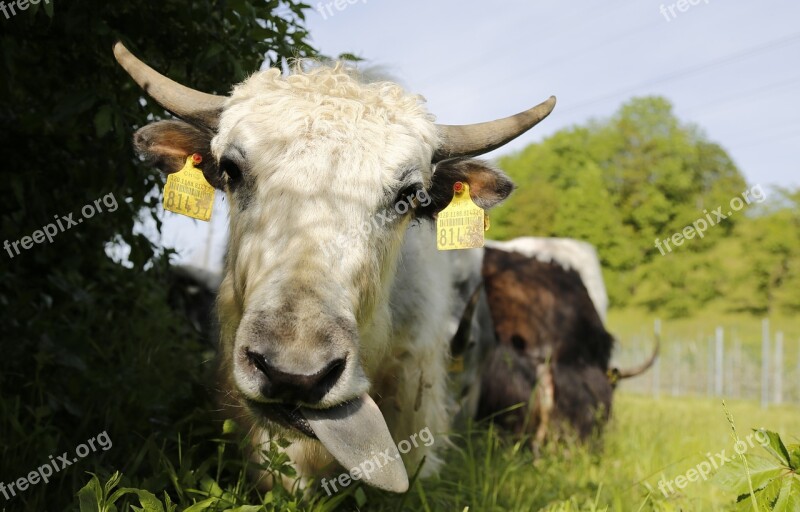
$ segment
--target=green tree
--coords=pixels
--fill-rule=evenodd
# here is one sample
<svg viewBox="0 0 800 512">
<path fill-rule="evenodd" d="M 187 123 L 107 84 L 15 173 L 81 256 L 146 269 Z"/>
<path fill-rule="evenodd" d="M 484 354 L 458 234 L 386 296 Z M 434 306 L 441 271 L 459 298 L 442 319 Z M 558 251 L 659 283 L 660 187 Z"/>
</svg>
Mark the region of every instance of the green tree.
<svg viewBox="0 0 800 512">
<path fill-rule="evenodd" d="M 153 216 L 158 195 L 147 195 L 163 182 L 157 172 L 139 163 L 129 142 L 134 128 L 166 114 L 156 104 L 142 101 L 143 93 L 114 62 L 111 49 L 118 37 L 155 68 L 181 82 L 204 91 L 223 93 L 263 64 L 277 65 L 292 57 L 315 56 L 303 25 L 305 5 L 295 0 L 115 2 L 49 0 L 2 20 L 0 59 L 0 144 L 6 163 L 0 171 L 3 193 L 0 222 L 4 239 L 15 242 L 63 216 L 80 211 L 83 206 L 113 193 L 119 208 L 98 215 L 16 255 L 5 251 L 0 259 L 0 322 L 3 326 L 0 383 L 0 482 L 12 481 L 105 430 L 114 444 L 108 452 L 99 452 L 54 475 L 50 484 L 34 486 L 20 493 L 9 506 L 27 510 L 57 510 L 67 505 L 84 480 L 84 471 L 105 467 L 121 468 L 131 475 L 149 466 L 133 459 L 145 438 L 166 432 L 207 398 L 203 383 L 210 351 L 168 307 L 168 251 L 163 251 L 134 229 L 140 217 Z M 129 265 L 114 263 L 107 254 L 111 242 L 130 246 Z"/>
<path fill-rule="evenodd" d="M 729 293 L 735 309 L 760 314 L 786 313 L 790 314 L 800 312 L 800 190 L 793 192 L 779 189 L 773 192 L 769 202 L 771 206 L 738 227 L 736 234 L 742 244 L 737 257 L 746 264 L 737 267 L 732 279 Z"/>
<path fill-rule="evenodd" d="M 504 239 L 522 235 L 572 237 L 588 241 L 597 247 L 604 269 L 611 302 L 613 306 L 642 305 L 652 309 L 664 309 L 672 315 L 683 315 L 714 300 L 724 291 L 725 272 L 709 258 L 709 253 L 723 240 L 731 236 L 738 223 L 747 221 L 745 215 L 733 216 L 702 238 L 695 237 L 663 257 L 653 242 L 668 238 L 718 206 L 727 207 L 731 198 L 740 195 L 747 187 L 741 174 L 723 148 L 707 139 L 698 127 L 681 123 L 673 113 L 671 104 L 663 97 L 632 98 L 610 118 L 559 131 L 541 143 L 530 146 L 518 154 L 503 158 L 500 163 L 520 186 L 512 197 L 494 214 L 495 236 Z"/>
</svg>

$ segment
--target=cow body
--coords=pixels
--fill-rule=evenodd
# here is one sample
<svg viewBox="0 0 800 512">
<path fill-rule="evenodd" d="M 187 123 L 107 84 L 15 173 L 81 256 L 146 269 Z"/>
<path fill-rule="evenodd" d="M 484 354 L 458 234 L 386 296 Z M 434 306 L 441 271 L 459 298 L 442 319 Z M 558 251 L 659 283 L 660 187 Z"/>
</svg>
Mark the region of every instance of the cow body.
<svg viewBox="0 0 800 512">
<path fill-rule="evenodd" d="M 566 270 L 573 270 L 578 273 L 582 282 L 588 293 L 601 320 L 606 321 L 608 306 L 608 298 L 597 253 L 594 247 L 587 242 L 566 238 L 530 237 L 520 237 L 507 241 L 487 241 L 486 247 L 517 253 L 545 262 L 554 263 Z"/>
<path fill-rule="evenodd" d="M 479 259 L 484 289 L 472 323 L 468 345 L 474 351 L 464 354 L 466 379 L 457 373 L 454 377 L 465 397 L 478 394 L 477 402 L 465 401 L 461 414 L 479 419 L 489 417 L 516 434 L 535 433 L 535 440 L 542 442 L 546 433 L 570 431 L 585 439 L 608 419 L 612 403 L 612 385 L 607 376 L 614 339 L 603 326 L 607 298 L 596 253 L 591 245 L 573 240 L 525 237 L 507 242 L 487 242 L 485 249 L 471 259 Z M 510 407 L 513 411 L 497 414 Z M 481 308 L 489 313 L 481 316 Z"/>
</svg>

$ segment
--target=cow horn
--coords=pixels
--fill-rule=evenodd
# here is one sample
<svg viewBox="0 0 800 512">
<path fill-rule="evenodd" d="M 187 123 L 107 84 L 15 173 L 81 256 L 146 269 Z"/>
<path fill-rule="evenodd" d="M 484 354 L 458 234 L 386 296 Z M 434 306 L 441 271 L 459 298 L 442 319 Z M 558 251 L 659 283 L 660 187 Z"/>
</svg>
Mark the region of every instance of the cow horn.
<svg viewBox="0 0 800 512">
<path fill-rule="evenodd" d="M 617 379 L 624 379 L 637 376 L 648 370 L 654 363 L 658 356 L 660 348 L 660 336 L 656 331 L 655 336 L 655 344 L 653 352 L 649 359 L 637 367 L 626 369 L 616 369 Z"/>
<path fill-rule="evenodd" d="M 433 157 L 434 162 L 456 157 L 480 155 L 501 147 L 533 127 L 549 115 L 555 106 L 556 102 L 556 97 L 552 95 L 549 99 L 530 109 L 509 117 L 488 122 L 469 125 L 437 125 L 441 142 Z"/>
<path fill-rule="evenodd" d="M 215 129 L 226 97 L 204 93 L 184 86 L 160 74 L 132 54 L 120 41 L 114 45 L 113 50 L 116 60 L 143 90 L 160 105 L 178 117 L 187 121 L 201 124 L 208 128 Z"/>
</svg>

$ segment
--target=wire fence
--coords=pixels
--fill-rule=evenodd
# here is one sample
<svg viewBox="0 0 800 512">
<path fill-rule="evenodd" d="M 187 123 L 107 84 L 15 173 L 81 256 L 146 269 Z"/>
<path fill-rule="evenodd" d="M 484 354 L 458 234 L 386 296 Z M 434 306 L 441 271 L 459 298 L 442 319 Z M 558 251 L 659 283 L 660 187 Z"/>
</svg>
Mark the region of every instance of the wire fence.
<svg viewBox="0 0 800 512">
<path fill-rule="evenodd" d="M 770 330 L 769 322 L 766 318 L 762 323 L 761 340 L 741 339 L 737 334 L 718 327 L 706 334 L 700 334 L 694 339 L 662 337 L 660 356 L 652 367 L 642 375 L 622 382 L 619 388 L 628 392 L 661 396 L 710 396 L 758 400 L 764 408 L 771 404 L 800 404 L 800 339 L 786 339 L 783 332 Z M 633 336 L 621 339 L 613 358 L 614 367 L 635 367 L 651 355 L 653 347 L 653 335 L 645 336 Z M 660 333 L 661 325 L 657 319 L 653 330 Z"/>
</svg>

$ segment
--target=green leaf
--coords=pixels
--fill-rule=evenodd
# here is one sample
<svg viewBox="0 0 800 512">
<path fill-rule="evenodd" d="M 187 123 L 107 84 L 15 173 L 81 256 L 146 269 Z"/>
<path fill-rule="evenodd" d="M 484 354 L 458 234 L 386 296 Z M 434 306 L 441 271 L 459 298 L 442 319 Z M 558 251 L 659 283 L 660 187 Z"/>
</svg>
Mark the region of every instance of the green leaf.
<svg viewBox="0 0 800 512">
<path fill-rule="evenodd" d="M 223 428 L 222 431 L 224 435 L 234 433 L 238 431 L 238 424 L 234 420 L 230 419 L 226 419 L 223 424 Z"/>
<path fill-rule="evenodd" d="M 96 475 L 93 475 L 90 481 L 82 488 L 77 493 L 79 501 L 80 512 L 100 512 L 103 489 Z"/>
<path fill-rule="evenodd" d="M 364 60 L 364 59 L 358 56 L 351 53 L 342 53 L 336 58 L 339 60 L 354 62 L 360 62 Z"/>
<path fill-rule="evenodd" d="M 367 503 L 367 497 L 362 487 L 359 487 L 355 490 L 354 495 L 355 499 L 359 508 L 364 508 Z"/>
<path fill-rule="evenodd" d="M 201 488 L 210 496 L 218 498 L 222 497 L 223 493 L 222 489 L 215 480 L 208 476 L 204 476 L 201 480 Z"/>
<path fill-rule="evenodd" d="M 113 130 L 113 112 L 110 106 L 104 104 L 98 111 L 94 118 L 94 124 L 97 137 L 101 137 Z"/>
<path fill-rule="evenodd" d="M 142 489 L 124 488 L 123 491 L 130 494 L 135 494 L 139 499 L 140 503 L 144 509 L 145 512 L 165 512 L 163 505 L 155 495 L 148 491 Z"/>
<path fill-rule="evenodd" d="M 800 478 L 796 475 L 792 475 L 785 479 L 784 477 L 778 498 L 774 504 L 772 510 L 776 512 L 800 512 Z"/>
<path fill-rule="evenodd" d="M 740 457 L 727 463 L 716 473 L 712 479 L 718 486 L 727 491 L 732 492 L 739 496 L 749 494 L 750 488 L 744 464 Z M 756 491 L 766 486 L 768 482 L 784 473 L 787 470 L 770 459 L 748 455 L 747 459 L 753 490 Z"/>
<path fill-rule="evenodd" d="M 800 470 L 800 444 L 793 445 L 789 445 L 787 448 L 790 454 L 789 460 L 789 466 L 792 470 L 796 471 Z"/>
<path fill-rule="evenodd" d="M 775 478 L 769 482 L 761 489 L 755 493 L 757 505 L 761 508 L 767 510 L 772 509 L 773 504 L 777 499 L 783 482 L 783 478 Z"/>
<path fill-rule="evenodd" d="M 761 445 L 770 453 L 787 467 L 789 467 L 789 454 L 780 437 L 777 433 L 764 429 L 760 429 L 757 431 L 761 433 L 761 437 L 766 436 L 766 443 Z"/>
<path fill-rule="evenodd" d="M 218 498 L 213 497 L 199 502 L 185 509 L 183 512 L 202 512 L 207 510 L 214 505 L 219 502 Z"/>
</svg>

